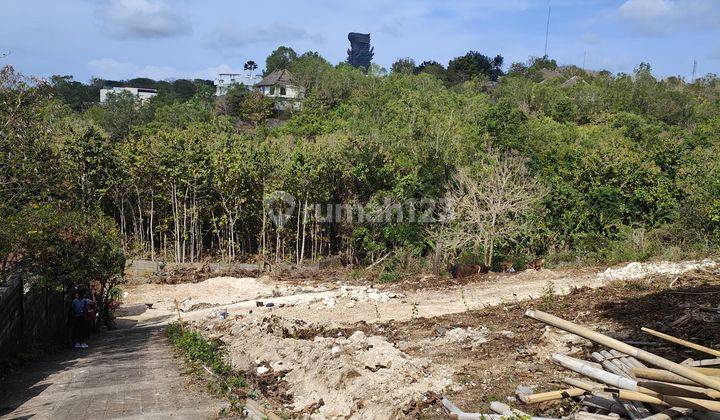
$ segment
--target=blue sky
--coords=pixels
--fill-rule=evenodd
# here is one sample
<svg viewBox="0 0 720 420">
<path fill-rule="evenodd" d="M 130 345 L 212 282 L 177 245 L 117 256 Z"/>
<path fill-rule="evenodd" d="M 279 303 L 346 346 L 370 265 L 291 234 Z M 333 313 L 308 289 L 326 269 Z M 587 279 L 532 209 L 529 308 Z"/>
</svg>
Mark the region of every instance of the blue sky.
<svg viewBox="0 0 720 420">
<path fill-rule="evenodd" d="M 548 4 L 552 7 L 548 53 L 560 63 L 582 65 L 584 54 L 587 68 L 629 73 L 640 61 L 650 62 L 659 76 L 679 75 L 690 78 L 693 60 L 698 60 L 698 74 L 720 73 L 720 0 L 445 0 L 441 1 L 379 0 L 240 1 L 236 0 L 2 0 L 0 19 L 0 52 L 10 52 L 0 63 L 13 65 L 24 74 L 39 76 L 67 73 L 84 82 L 93 76 L 118 79 L 144 76 L 159 79 L 189 77 L 213 78 L 218 72 L 241 71 L 244 61 L 251 59 L 263 65 L 265 57 L 278 45 L 288 45 L 300 53 L 309 50 L 317 51 L 333 63 L 344 61 L 348 47 L 347 32 L 371 32 L 376 62 L 388 68 L 397 57 L 412 57 L 418 62 L 432 59 L 443 63 L 472 49 L 491 56 L 502 54 L 507 64 L 543 54 Z"/>
</svg>

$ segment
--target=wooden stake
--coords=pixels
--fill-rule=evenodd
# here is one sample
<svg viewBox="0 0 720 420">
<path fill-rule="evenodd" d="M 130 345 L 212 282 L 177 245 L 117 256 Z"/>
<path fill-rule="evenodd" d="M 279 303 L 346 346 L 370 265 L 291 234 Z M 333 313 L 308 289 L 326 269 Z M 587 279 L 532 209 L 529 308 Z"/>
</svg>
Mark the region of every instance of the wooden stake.
<svg viewBox="0 0 720 420">
<path fill-rule="evenodd" d="M 529 317 L 556 327 L 575 334 L 638 359 L 655 365 L 710 388 L 720 391 L 720 380 L 713 377 L 709 377 L 686 366 L 681 365 L 648 352 L 626 344 L 620 341 L 573 323 L 540 311 L 530 309 L 526 311 L 525 315 Z"/>
<path fill-rule="evenodd" d="M 683 346 L 701 352 L 717 357 L 720 357 L 720 351 L 697 344 L 681 339 L 644 327 L 640 330 L 648 334 Z"/>
<path fill-rule="evenodd" d="M 534 394 L 526 395 L 520 395 L 518 396 L 521 401 L 526 404 L 530 404 L 567 398 L 579 396 L 585 394 L 586 390 L 579 388 L 574 387 L 561 390 L 557 390 L 546 392 Z"/>
</svg>

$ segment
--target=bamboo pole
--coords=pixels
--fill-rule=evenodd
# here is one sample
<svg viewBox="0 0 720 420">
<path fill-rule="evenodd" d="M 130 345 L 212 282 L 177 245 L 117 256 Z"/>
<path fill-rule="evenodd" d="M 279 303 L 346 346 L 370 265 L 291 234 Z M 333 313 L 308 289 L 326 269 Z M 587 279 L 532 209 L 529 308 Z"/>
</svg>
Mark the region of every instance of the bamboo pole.
<svg viewBox="0 0 720 420">
<path fill-rule="evenodd" d="M 711 389 L 695 386 L 678 384 L 656 381 L 638 381 L 638 390 L 641 392 L 652 395 L 656 394 L 678 396 L 704 399 L 708 398 L 713 399 L 720 399 L 720 392 Z"/>
<path fill-rule="evenodd" d="M 628 402 L 621 401 L 612 395 L 601 395 L 602 393 L 595 393 L 582 399 L 582 405 L 596 409 L 601 409 L 623 416 L 628 415 L 628 411 L 626 408 Z"/>
<path fill-rule="evenodd" d="M 594 382 L 580 379 L 572 378 L 564 378 L 562 381 L 573 387 L 582 389 L 589 392 L 598 391 L 604 389 L 604 385 Z"/>
<path fill-rule="evenodd" d="M 609 352 L 604 350 L 599 352 L 595 352 L 591 355 L 596 361 L 600 362 L 605 369 L 617 375 L 634 381 L 634 378 L 628 372 L 629 369 L 625 363 L 621 360 L 621 356 L 614 356 Z M 650 416 L 651 412 L 646 408 L 642 402 L 631 401 L 623 404 L 631 417 L 635 417 L 642 418 Z"/>
<path fill-rule="evenodd" d="M 590 355 L 595 361 L 600 363 L 604 369 L 616 375 L 629 378 L 629 376 L 622 369 L 612 362 L 599 352 L 594 352 Z"/>
<path fill-rule="evenodd" d="M 641 331 L 659 338 L 661 338 L 679 345 L 701 352 L 717 357 L 720 357 L 720 351 L 697 344 L 693 343 L 689 341 L 677 338 L 667 334 L 663 333 L 645 327 L 641 327 Z"/>
<path fill-rule="evenodd" d="M 448 412 L 450 418 L 460 420 L 507 420 L 507 417 L 499 414 L 466 413 L 461 410 L 449 400 L 447 398 L 443 398 L 441 402 L 444 407 Z M 540 417 L 529 417 L 529 420 L 558 420 L 560 419 L 555 419 Z"/>
<path fill-rule="evenodd" d="M 617 388 L 631 390 L 636 390 L 636 385 L 635 381 L 629 379 L 594 367 L 570 358 L 561 354 L 553 354 L 552 359 L 564 367 L 586 376 Z"/>
<path fill-rule="evenodd" d="M 654 415 L 647 417 L 641 420 L 670 420 L 679 417 L 685 417 L 689 416 L 692 411 L 691 409 L 678 407 L 672 407 Z"/>
<path fill-rule="evenodd" d="M 574 387 L 561 390 L 557 390 L 546 392 L 527 395 L 520 395 L 518 396 L 521 401 L 526 404 L 530 404 L 567 398 L 579 396 L 584 394 L 587 391 L 581 388 Z"/>
<path fill-rule="evenodd" d="M 591 413 L 583 411 L 579 411 L 572 415 L 571 419 L 574 420 L 618 420 L 618 416 L 611 416 L 594 413 Z"/>
<path fill-rule="evenodd" d="M 646 379 L 664 382 L 687 385 L 697 385 L 699 384 L 681 376 L 665 370 L 650 368 L 633 368 L 633 374 L 639 379 Z"/>
<path fill-rule="evenodd" d="M 631 356 L 629 356 L 618 351 L 613 349 L 612 349 L 608 352 L 612 355 L 616 357 L 622 357 L 623 362 L 624 362 L 629 366 L 633 368 L 636 367 L 646 367 L 646 366 L 635 358 Z"/>
<path fill-rule="evenodd" d="M 695 410 L 690 413 L 690 417 L 696 420 L 720 420 L 720 413 L 713 413 L 705 411 L 699 411 Z"/>
<path fill-rule="evenodd" d="M 686 366 L 681 365 L 648 352 L 634 347 L 617 340 L 576 324 L 540 311 L 530 309 L 525 312 L 526 316 L 570 332 L 597 343 L 611 348 L 638 359 L 655 365 L 672 372 L 710 388 L 720 391 L 720 380 L 713 377 L 709 377 Z"/>
<path fill-rule="evenodd" d="M 720 365 L 720 358 L 716 358 L 714 359 L 695 360 L 689 362 L 688 365 L 694 367 L 715 366 L 716 366 Z"/>
<path fill-rule="evenodd" d="M 500 415 L 507 416 L 512 418 L 519 417 L 529 417 L 529 415 L 522 411 L 512 408 L 506 404 L 498 401 L 492 401 L 489 406 L 491 410 Z"/>
<path fill-rule="evenodd" d="M 619 398 L 631 401 L 636 401 L 667 406 L 688 408 L 700 410 L 706 410 L 720 412 L 720 401 L 715 401 L 703 399 L 698 399 L 685 397 L 669 396 L 662 395 L 652 396 L 635 391 L 621 390 L 617 391 Z"/>
</svg>

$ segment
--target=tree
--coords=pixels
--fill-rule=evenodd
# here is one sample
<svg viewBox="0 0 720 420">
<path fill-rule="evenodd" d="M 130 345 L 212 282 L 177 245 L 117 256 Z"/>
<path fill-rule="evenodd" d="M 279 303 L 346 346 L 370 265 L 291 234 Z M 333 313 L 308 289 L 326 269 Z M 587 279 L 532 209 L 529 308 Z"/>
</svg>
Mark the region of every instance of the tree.
<svg viewBox="0 0 720 420">
<path fill-rule="evenodd" d="M 379 77 L 383 77 L 387 75 L 388 73 L 387 69 L 378 64 L 373 62 L 370 66 L 368 70 L 368 74 L 372 76 Z"/>
<path fill-rule="evenodd" d="M 140 113 L 137 99 L 128 91 L 113 93 L 109 93 L 106 102 L 91 108 L 88 112 L 91 117 L 109 134 L 112 139 L 116 141 L 120 140 L 128 135 L 132 126 L 141 122 L 139 119 Z"/>
<path fill-rule="evenodd" d="M 80 111 L 85 110 L 89 105 L 99 102 L 99 89 L 73 80 L 73 76 L 60 76 L 56 75 L 51 77 L 51 83 L 54 96 L 61 100 L 76 111 Z"/>
<path fill-rule="evenodd" d="M 269 55 L 266 59 L 266 63 L 264 75 L 271 73 L 276 70 L 283 69 L 290 69 L 292 63 L 298 56 L 296 52 L 292 48 L 284 46 L 280 46 Z"/>
<path fill-rule="evenodd" d="M 293 60 L 290 66 L 290 70 L 296 82 L 306 89 L 306 94 L 310 91 L 319 77 L 324 73 L 332 69 L 332 65 L 319 54 L 318 52 L 308 51 Z"/>
<path fill-rule="evenodd" d="M 412 58 L 405 57 L 407 58 L 402 58 L 398 59 L 392 64 L 391 69 L 392 73 L 410 74 L 414 74 L 416 69 L 415 62 Z"/>
<path fill-rule="evenodd" d="M 259 67 L 255 61 L 249 60 L 244 65 L 244 70 L 249 72 L 252 77 L 253 72 Z"/>
<path fill-rule="evenodd" d="M 237 116 L 243 121 L 249 122 L 254 126 L 258 126 L 258 125 L 272 116 L 273 104 L 272 100 L 259 92 L 253 91 L 246 94 L 243 99 L 239 104 L 237 110 Z"/>
<path fill-rule="evenodd" d="M 497 55 L 492 59 L 476 51 L 471 51 L 463 56 L 455 58 L 449 62 L 447 72 L 451 83 L 461 83 L 478 76 L 485 76 L 494 81 L 502 74 L 503 56 Z"/>
<path fill-rule="evenodd" d="M 454 217 L 441 235 L 442 242 L 453 249 L 458 250 L 469 246 L 473 250 L 483 252 L 483 262 L 487 267 L 491 267 L 495 248 L 515 241 L 528 227 L 529 216 L 544 195 L 544 190 L 538 179 L 529 173 L 526 166 L 527 159 L 511 153 L 500 154 L 492 150 L 473 168 L 462 168 L 458 170 L 449 189 L 448 204 L 454 213 Z"/>
<path fill-rule="evenodd" d="M 423 61 L 416 69 L 416 74 L 426 73 L 431 75 L 437 78 L 443 82 L 447 80 L 447 71 L 443 65 L 435 61 Z"/>
</svg>

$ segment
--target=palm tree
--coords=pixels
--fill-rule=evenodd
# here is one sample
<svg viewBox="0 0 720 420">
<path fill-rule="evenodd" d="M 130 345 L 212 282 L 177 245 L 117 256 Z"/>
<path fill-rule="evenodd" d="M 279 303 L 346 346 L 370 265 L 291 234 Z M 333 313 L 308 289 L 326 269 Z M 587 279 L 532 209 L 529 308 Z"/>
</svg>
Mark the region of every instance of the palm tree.
<svg viewBox="0 0 720 420">
<path fill-rule="evenodd" d="M 258 65 L 252 60 L 248 60 L 244 65 L 244 70 L 248 71 L 250 72 L 250 76 L 252 77 L 252 73 L 258 68 Z"/>
</svg>

